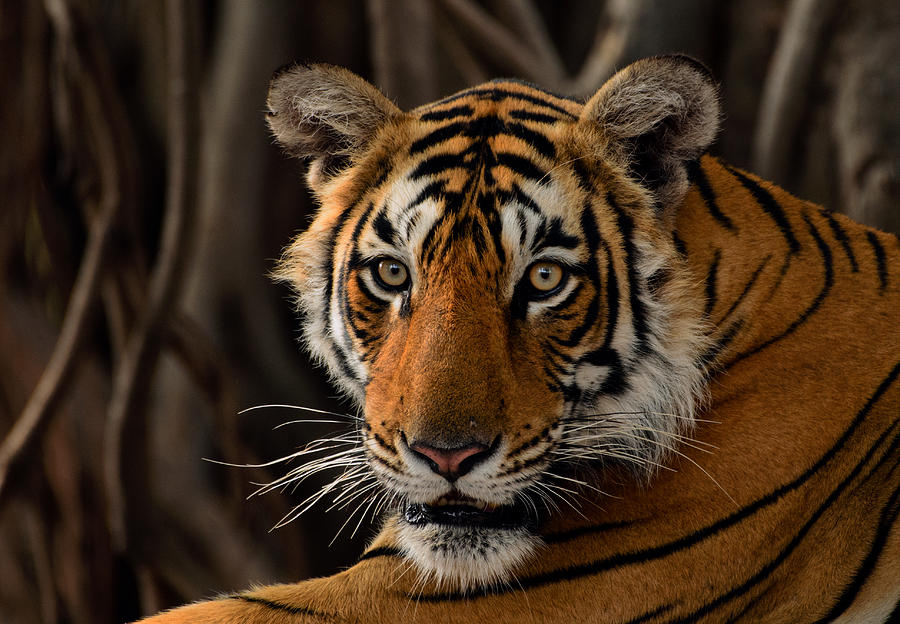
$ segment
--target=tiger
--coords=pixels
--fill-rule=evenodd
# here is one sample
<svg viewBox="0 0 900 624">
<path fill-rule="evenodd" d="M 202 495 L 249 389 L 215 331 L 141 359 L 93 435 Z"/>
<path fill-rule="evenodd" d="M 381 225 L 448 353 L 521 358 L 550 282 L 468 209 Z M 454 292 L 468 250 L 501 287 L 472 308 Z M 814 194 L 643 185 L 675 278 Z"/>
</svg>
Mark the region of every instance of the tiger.
<svg viewBox="0 0 900 624">
<path fill-rule="evenodd" d="M 285 152 L 310 161 L 306 179 L 320 207 L 310 226 L 287 247 L 276 274 L 294 287 L 308 348 L 360 411 L 356 437 L 338 463 L 347 469 L 334 484 L 380 508 L 382 528 L 355 565 L 333 576 L 251 589 L 171 610 L 144 621 L 154 623 L 495 622 L 690 623 L 697 622 L 899 622 L 900 606 L 900 246 L 896 236 L 852 222 L 708 154 L 722 119 L 717 83 L 703 64 L 684 55 L 643 59 L 621 69 L 587 100 L 564 97 L 519 80 L 494 80 L 405 113 L 367 81 L 344 69 L 324 64 L 295 64 L 275 74 L 268 93 L 268 124 Z"/>
</svg>

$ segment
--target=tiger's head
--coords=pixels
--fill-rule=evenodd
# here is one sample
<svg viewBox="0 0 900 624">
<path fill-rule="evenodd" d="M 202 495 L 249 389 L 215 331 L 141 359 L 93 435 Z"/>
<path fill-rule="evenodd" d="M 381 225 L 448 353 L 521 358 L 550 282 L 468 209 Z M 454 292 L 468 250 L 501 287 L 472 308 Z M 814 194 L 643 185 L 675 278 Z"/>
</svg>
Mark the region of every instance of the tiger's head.
<svg viewBox="0 0 900 624">
<path fill-rule="evenodd" d="M 563 98 L 517 81 L 493 81 L 405 113 L 372 86 L 347 70 L 325 65 L 296 65 L 275 75 L 270 88 L 268 121 L 276 138 L 289 153 L 311 160 L 307 180 L 321 207 L 310 227 L 289 246 L 277 274 L 296 288 L 308 347 L 365 415 L 360 434 L 368 471 L 376 475 L 392 502 L 392 522 L 403 550 L 424 572 L 461 587 L 501 581 L 538 548 L 542 523 L 568 513 L 592 487 L 583 473 L 627 466 L 637 481 L 645 481 L 691 424 L 704 388 L 706 336 L 700 293 L 672 236 L 672 219 L 688 187 L 686 167 L 706 150 L 718 128 L 717 90 L 703 66 L 683 56 L 643 60 L 619 72 L 586 102 Z"/>
</svg>

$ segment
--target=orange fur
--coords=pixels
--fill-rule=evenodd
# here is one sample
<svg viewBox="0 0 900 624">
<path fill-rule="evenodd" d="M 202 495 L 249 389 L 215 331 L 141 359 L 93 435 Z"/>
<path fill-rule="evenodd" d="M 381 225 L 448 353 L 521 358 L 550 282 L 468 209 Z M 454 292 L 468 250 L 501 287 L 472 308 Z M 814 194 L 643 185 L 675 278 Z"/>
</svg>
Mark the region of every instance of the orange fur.
<svg viewBox="0 0 900 624">
<path fill-rule="evenodd" d="M 553 161 L 516 136 L 499 136 L 490 145 L 494 151 L 524 154 L 552 172 L 560 210 L 575 229 L 574 209 L 587 205 L 610 250 L 598 257 L 597 274 L 620 276 L 621 315 L 638 313 L 626 294 L 629 253 L 619 208 L 665 265 L 657 296 L 667 304 L 668 342 L 689 341 L 697 326 L 709 377 L 708 394 L 693 428 L 646 483 L 612 461 L 591 472 L 590 485 L 606 494 L 585 491 L 577 511 L 560 504 L 538 527 L 543 544 L 496 586 L 442 584 L 420 573 L 403 555 L 400 520 L 392 515 L 359 564 L 335 576 L 257 589 L 171 611 L 145 621 L 153 623 L 448 622 L 877 622 L 900 613 L 900 283 L 900 247 L 896 237 L 872 230 L 795 198 L 771 184 L 705 156 L 684 174 L 693 182 L 686 191 L 665 184 L 657 195 L 629 174 L 628 154 L 596 116 L 578 121 L 582 106 L 513 82 L 494 87 L 555 103 L 574 119 L 553 124 L 546 134 L 557 150 Z M 364 394 L 365 438 L 384 463 L 404 463 L 401 438 L 539 444 L 560 417 L 562 398 L 543 382 L 548 359 L 542 333 L 571 334 L 578 321 L 542 313 L 511 320 L 502 285 L 512 269 L 466 237 L 417 271 L 406 313 L 399 303 L 353 317 L 360 326 L 352 344 L 368 377 Z M 318 192 L 324 207 L 312 228 L 289 248 L 281 274 L 302 288 L 321 288 L 310 269 L 328 251 L 324 239 L 344 211 L 351 211 L 333 246 L 338 257 L 373 229 L 353 228 L 370 204 L 379 206 L 418 161 L 403 162 L 404 149 L 434 130 L 420 115 L 466 105 L 488 117 L 522 108 L 522 101 L 464 95 L 393 119 L 388 129 Z M 611 322 L 612 296 L 585 284 L 572 305 L 581 312 L 595 294 L 603 312 L 580 340 L 600 339 Z M 458 217 L 483 218 L 474 208 L 490 169 L 482 168 L 472 188 L 465 169 L 448 173 L 448 190 L 469 190 Z M 348 310 L 363 310 L 368 300 L 363 264 L 345 274 Z M 500 167 L 493 182 L 502 187 L 522 183 L 515 171 Z M 433 240 L 453 240 L 455 220 L 436 227 Z M 467 147 L 468 139 L 455 137 L 441 148 L 448 153 Z M 577 158 L 589 174 L 588 188 L 574 171 Z M 369 185 L 380 170 L 387 173 L 381 185 Z"/>
</svg>

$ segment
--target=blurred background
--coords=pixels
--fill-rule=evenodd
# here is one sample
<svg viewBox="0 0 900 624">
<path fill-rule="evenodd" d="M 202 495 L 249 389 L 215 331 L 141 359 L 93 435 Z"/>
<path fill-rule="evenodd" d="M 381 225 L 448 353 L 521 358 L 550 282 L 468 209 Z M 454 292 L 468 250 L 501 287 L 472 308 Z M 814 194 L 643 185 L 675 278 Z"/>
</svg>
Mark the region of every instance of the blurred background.
<svg viewBox="0 0 900 624">
<path fill-rule="evenodd" d="M 173 605 L 260 583 L 329 574 L 351 564 L 375 531 L 367 518 L 351 538 L 362 509 L 330 545 L 354 506 L 327 512 L 323 503 L 281 529 L 270 529 L 328 479 L 247 499 L 256 487 L 285 473 L 291 465 L 238 469 L 203 460 L 255 465 L 285 456 L 315 438 L 348 429 L 348 424 L 282 423 L 323 417 L 278 407 L 238 412 L 256 405 L 285 404 L 348 412 L 297 344 L 298 328 L 287 290 L 266 278 L 285 243 L 308 223 L 313 207 L 302 180 L 303 165 L 280 154 L 264 124 L 266 85 L 274 69 L 290 61 L 309 59 L 344 65 L 377 84 L 401 105 L 409 108 L 494 76 L 518 76 L 564 94 L 591 95 L 616 68 L 647 55 L 683 51 L 704 61 L 721 81 L 726 119 L 714 152 L 733 164 L 758 172 L 800 195 L 887 230 L 900 231 L 900 3 L 880 0 L 271 0 L 144 1 L 126 0 L 0 0 L 0 489 L 0 623 L 121 623 Z"/>
</svg>

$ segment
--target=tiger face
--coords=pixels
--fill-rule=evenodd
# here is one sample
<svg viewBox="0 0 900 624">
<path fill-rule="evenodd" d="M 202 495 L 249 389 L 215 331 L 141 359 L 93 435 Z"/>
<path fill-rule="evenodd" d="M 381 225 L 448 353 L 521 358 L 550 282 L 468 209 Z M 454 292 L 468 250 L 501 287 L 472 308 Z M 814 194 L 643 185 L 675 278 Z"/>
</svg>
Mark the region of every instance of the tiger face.
<svg viewBox="0 0 900 624">
<path fill-rule="evenodd" d="M 389 519 L 407 556 L 434 578 L 462 588 L 503 581 L 538 548 L 543 525 L 578 510 L 579 491 L 593 488 L 590 475 L 624 466 L 639 480 L 650 478 L 680 435 L 689 430 L 704 387 L 706 336 L 699 295 L 667 226 L 686 189 L 685 165 L 703 153 L 716 132 L 718 113 L 715 90 L 703 68 L 685 57 L 658 57 L 624 69 L 584 105 L 515 81 L 493 81 L 409 112 L 401 112 L 375 88 L 347 71 L 324 65 L 295 66 L 274 77 L 269 96 L 269 122 L 277 139 L 293 154 L 313 159 L 307 179 L 322 206 L 314 222 L 287 250 L 278 274 L 296 287 L 308 347 L 362 410 L 361 442 L 368 466 L 393 502 Z"/>
</svg>

